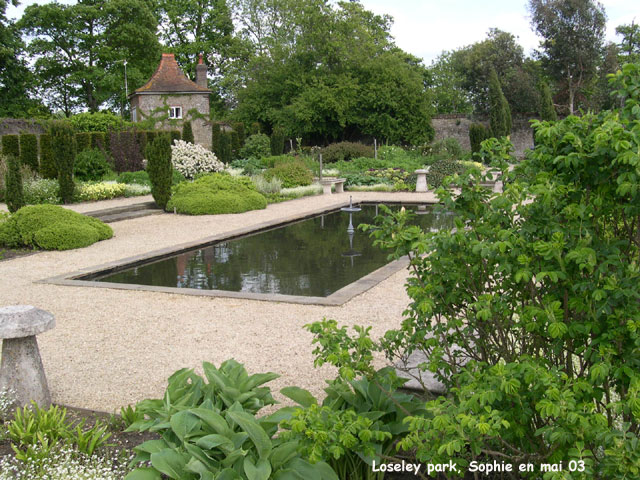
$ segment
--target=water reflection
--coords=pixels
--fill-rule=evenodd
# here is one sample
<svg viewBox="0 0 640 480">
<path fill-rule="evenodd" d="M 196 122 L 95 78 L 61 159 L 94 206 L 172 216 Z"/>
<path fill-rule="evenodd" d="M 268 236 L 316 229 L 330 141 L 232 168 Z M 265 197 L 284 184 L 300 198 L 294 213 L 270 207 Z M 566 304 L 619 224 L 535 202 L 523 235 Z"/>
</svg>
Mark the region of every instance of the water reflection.
<svg viewBox="0 0 640 480">
<path fill-rule="evenodd" d="M 346 234 L 350 215 L 339 211 L 308 219 L 297 223 L 197 249 L 151 263 L 95 279 L 106 282 L 187 288 L 326 297 L 334 292 L 388 263 L 387 253 L 372 245 L 372 239 L 356 228 L 361 223 L 372 223 L 378 207 L 374 205 L 362 205 L 362 211 L 353 214 L 353 221 L 356 231 L 351 235 Z M 424 229 L 438 229 L 451 223 L 447 216 L 435 216 L 430 209 L 422 210 L 414 221 Z"/>
</svg>

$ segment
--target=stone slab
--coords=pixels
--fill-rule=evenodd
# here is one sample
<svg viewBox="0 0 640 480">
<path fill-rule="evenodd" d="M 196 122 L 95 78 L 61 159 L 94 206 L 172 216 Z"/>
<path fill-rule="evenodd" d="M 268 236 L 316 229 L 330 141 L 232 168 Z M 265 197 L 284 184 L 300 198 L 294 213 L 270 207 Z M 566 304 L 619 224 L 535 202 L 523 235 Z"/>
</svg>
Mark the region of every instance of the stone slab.
<svg viewBox="0 0 640 480">
<path fill-rule="evenodd" d="M 53 315 L 45 311 L 29 305 L 14 305 L 0 308 L 0 338 L 5 339 L 13 339 L 33 336 L 46 331 L 55 327 L 55 319 Z"/>
</svg>

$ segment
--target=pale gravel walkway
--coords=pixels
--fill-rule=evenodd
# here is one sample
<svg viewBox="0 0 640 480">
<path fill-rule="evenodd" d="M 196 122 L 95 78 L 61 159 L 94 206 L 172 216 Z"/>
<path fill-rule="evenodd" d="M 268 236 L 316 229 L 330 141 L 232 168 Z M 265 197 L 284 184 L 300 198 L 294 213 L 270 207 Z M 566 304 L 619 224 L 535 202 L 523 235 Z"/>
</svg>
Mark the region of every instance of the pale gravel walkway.
<svg viewBox="0 0 640 480">
<path fill-rule="evenodd" d="M 327 379 L 335 375 L 330 368 L 314 369 L 311 336 L 302 326 L 327 316 L 345 325 L 363 324 L 372 326 L 373 335 L 378 337 L 388 329 L 399 326 L 408 301 L 404 288 L 407 272 L 402 271 L 340 307 L 311 306 L 232 299 L 187 296 L 149 292 L 61 286 L 32 283 L 37 280 L 120 259 L 297 213 L 303 214 L 324 206 L 330 207 L 346 201 L 350 193 L 310 197 L 268 206 L 266 210 L 229 215 L 191 217 L 168 214 L 123 221 L 113 224 L 115 237 L 83 249 L 61 252 L 47 252 L 0 262 L 0 306 L 15 304 L 30 304 L 56 315 L 56 328 L 38 337 L 54 403 L 110 411 L 145 398 L 161 396 L 169 375 L 181 367 L 199 367 L 204 360 L 217 364 L 231 357 L 245 364 L 251 373 L 272 371 L 283 375 L 270 385 L 276 390 L 288 385 L 297 385 L 320 395 Z M 353 200 L 434 201 L 433 194 L 353 192 Z M 102 202 L 84 211 L 108 207 Z"/>
</svg>

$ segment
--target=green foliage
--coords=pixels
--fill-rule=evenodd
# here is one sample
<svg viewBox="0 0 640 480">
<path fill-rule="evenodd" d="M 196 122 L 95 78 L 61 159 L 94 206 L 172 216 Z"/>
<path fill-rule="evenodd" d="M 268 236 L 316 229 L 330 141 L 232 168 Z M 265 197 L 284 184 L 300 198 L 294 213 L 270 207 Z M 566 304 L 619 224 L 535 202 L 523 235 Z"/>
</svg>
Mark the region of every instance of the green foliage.
<svg viewBox="0 0 640 480">
<path fill-rule="evenodd" d="M 606 23 L 606 16 L 603 5 L 592 0 L 578 0 L 570 2 L 559 0 L 530 0 L 531 24 L 538 36 L 542 37 L 540 55 L 543 67 L 556 84 L 564 89 L 568 112 L 573 115 L 578 94 L 586 93 L 597 73 L 601 60 Z"/>
<path fill-rule="evenodd" d="M 123 130 L 129 127 L 129 122 L 125 122 L 121 116 L 108 112 L 86 112 L 73 115 L 68 119 L 76 132 L 101 132 L 106 133 L 110 131 L 118 131 Z"/>
<path fill-rule="evenodd" d="M 219 145 L 219 155 L 216 151 L 216 154 L 221 161 L 226 164 L 231 163 L 232 159 L 232 142 L 231 133 L 227 132 L 220 132 Z"/>
<path fill-rule="evenodd" d="M 124 172 L 118 175 L 117 180 L 118 183 L 131 184 L 135 184 L 146 185 L 151 186 L 151 182 L 147 171 L 138 171 L 136 172 Z"/>
<path fill-rule="evenodd" d="M 640 467 L 638 450 L 640 374 L 638 355 L 640 306 L 640 273 L 637 266 L 639 224 L 627 221 L 640 215 L 639 190 L 637 179 L 639 133 L 637 124 L 640 101 L 640 65 L 626 65 L 612 79 L 622 110 L 570 117 L 560 122 L 534 122 L 536 147 L 514 173 L 509 173 L 507 141 L 493 138 L 483 142 L 480 156 L 492 158 L 492 170 L 485 174 L 473 168 L 454 179 L 454 189 L 441 188 L 436 192 L 444 210 L 453 216 L 456 229 L 425 232 L 408 224 L 411 215 L 404 211 L 378 218 L 376 225 L 367 228 L 379 246 L 390 250 L 392 259 L 409 255 L 411 272 L 406 288 L 411 301 L 401 328 L 386 332 L 381 341 L 371 346 L 360 330 L 354 339 L 324 328 L 314 332 L 321 347 L 320 361 L 332 363 L 348 374 L 370 373 L 371 350 L 380 349 L 407 369 L 407 353 L 420 352 L 426 360 L 412 372 L 430 371 L 448 388 L 448 394 L 426 404 L 427 414 L 407 418 L 410 432 L 398 445 L 414 452 L 421 463 L 445 463 L 451 459 L 462 470 L 474 459 L 512 463 L 576 463 L 584 468 L 571 473 L 571 479 L 622 479 L 634 476 Z M 505 193 L 493 193 L 478 184 L 491 179 L 498 171 L 507 179 Z M 560 479 L 564 473 L 544 478 Z"/>
<path fill-rule="evenodd" d="M 492 135 L 496 137 L 509 136 L 511 132 L 511 114 L 508 103 L 502 91 L 496 72 L 492 69 L 489 76 L 489 108 L 490 124 Z"/>
<path fill-rule="evenodd" d="M 79 452 L 92 456 L 97 449 L 106 444 L 111 434 L 107 432 L 107 427 L 98 420 L 91 428 L 85 428 L 85 420 L 73 424 L 66 419 L 67 410 L 58 406 L 52 406 L 47 410 L 41 409 L 37 404 L 33 404 L 16 410 L 14 419 L 7 425 L 8 435 L 17 458 L 23 461 L 33 460 L 37 456 L 47 455 L 62 444 L 72 446 Z"/>
<path fill-rule="evenodd" d="M 24 198 L 21 165 L 19 158 L 13 155 L 5 156 L 7 166 L 7 170 L 5 178 L 5 201 L 10 212 L 15 212 L 24 206 Z"/>
<path fill-rule="evenodd" d="M 469 126 L 469 137 L 471 148 L 472 153 L 477 153 L 481 150 L 481 142 L 490 137 L 490 132 L 483 124 L 479 123 L 474 123 Z"/>
<path fill-rule="evenodd" d="M 63 250 L 86 247 L 100 240 L 111 238 L 113 234 L 111 227 L 92 217 L 85 216 L 59 206 L 49 205 L 35 205 L 22 207 L 7 220 L 0 224 L 0 242 L 8 247 L 25 247 L 40 248 L 46 250 Z"/>
<path fill-rule="evenodd" d="M 92 149 L 79 152 L 74 163 L 74 175 L 78 180 L 87 181 L 96 181 L 100 180 L 112 170 L 104 155 L 99 149 Z"/>
<path fill-rule="evenodd" d="M 264 134 L 259 133 L 248 136 L 245 141 L 244 146 L 240 151 L 240 157 L 245 158 L 254 158 L 261 159 L 270 155 L 270 141 L 268 136 Z"/>
<path fill-rule="evenodd" d="M 279 376 L 271 373 L 249 375 L 241 364 L 229 359 L 218 368 L 207 362 L 202 365 L 206 379 L 187 369 L 179 370 L 170 377 L 163 399 L 141 401 L 136 407 L 137 412 L 145 415 L 145 419 L 131 424 L 129 431 L 155 431 L 162 437 L 157 440 L 150 440 L 134 448 L 136 455 L 131 465 L 144 464 L 125 478 L 131 480 L 153 477 L 158 479 L 161 473 L 171 479 L 189 480 L 201 478 L 233 478 L 243 480 L 297 477 L 321 480 L 337 480 L 335 473 L 323 462 L 312 464 L 302 459 L 297 451 L 297 443 L 276 437 L 279 421 L 290 418 L 293 408 L 284 408 L 270 416 L 258 418 L 254 415 L 264 406 L 275 403 L 268 387 L 262 386 Z"/>
<path fill-rule="evenodd" d="M 440 187 L 443 183 L 445 178 L 452 175 L 463 173 L 465 169 L 458 161 L 451 159 L 441 159 L 430 165 L 429 172 L 426 177 L 427 183 L 430 187 Z"/>
<path fill-rule="evenodd" d="M 59 185 L 57 181 L 52 179 L 31 178 L 23 181 L 24 201 L 26 205 L 49 204 L 59 204 L 61 201 L 59 194 Z"/>
<path fill-rule="evenodd" d="M 91 132 L 91 149 L 99 149 L 107 154 L 110 150 L 109 147 L 109 143 L 107 139 L 107 134 L 104 132 Z"/>
<path fill-rule="evenodd" d="M 152 188 L 152 195 L 157 205 L 162 209 L 166 209 L 169 200 L 171 196 L 172 174 L 171 151 L 170 139 L 168 135 L 159 135 L 154 140 L 147 144 L 145 155 L 147 159 L 147 169 Z"/>
<path fill-rule="evenodd" d="M 220 125 L 216 123 L 212 123 L 211 128 L 212 126 L 212 137 L 211 148 L 212 152 L 216 154 L 217 158 L 221 159 L 225 163 L 227 162 L 223 159 L 221 155 L 221 144 L 220 144 L 222 132 L 221 133 Z"/>
<path fill-rule="evenodd" d="M 233 130 L 231 132 L 231 140 L 232 158 L 237 159 L 241 157 L 240 153 L 246 141 L 245 134 L 244 124 L 241 122 L 237 122 L 232 125 Z"/>
<path fill-rule="evenodd" d="M 270 145 L 271 155 L 274 156 L 282 155 L 284 153 L 285 139 L 285 132 L 283 128 L 279 126 L 275 126 L 271 134 L 270 139 Z"/>
<path fill-rule="evenodd" d="M 542 82 L 540 86 L 540 102 L 538 110 L 539 115 L 541 120 L 552 121 L 557 121 L 557 114 L 553 102 L 553 100 L 549 86 L 546 82 Z"/>
<path fill-rule="evenodd" d="M 19 159 L 20 158 L 20 154 L 19 135 L 8 134 L 2 136 L 2 154 L 8 157 L 10 155 L 11 155 Z"/>
<path fill-rule="evenodd" d="M 40 164 L 39 173 L 43 178 L 50 179 L 57 179 L 58 176 L 57 169 L 53 152 L 52 141 L 51 135 L 47 134 L 42 134 L 40 137 Z"/>
<path fill-rule="evenodd" d="M 51 136 L 52 150 L 58 175 L 58 180 L 60 187 L 60 195 L 64 203 L 70 203 L 72 200 L 75 186 L 73 180 L 74 162 L 76 155 L 76 150 L 75 137 L 73 128 L 67 121 L 61 120 L 57 120 L 50 123 L 49 134 Z"/>
<path fill-rule="evenodd" d="M 458 140 L 452 137 L 448 137 L 441 140 L 438 140 L 422 147 L 423 155 L 432 156 L 436 158 L 446 158 L 456 160 L 460 159 L 465 154 Z"/>
<path fill-rule="evenodd" d="M 374 158 L 374 152 L 373 147 L 359 143 L 349 142 L 341 142 L 332 144 L 322 149 L 323 163 L 330 163 L 342 161 L 348 161 L 355 158 L 367 157 L 370 158 Z"/>
<path fill-rule="evenodd" d="M 182 134 L 182 140 L 183 140 L 190 143 L 195 143 L 194 138 L 191 122 L 189 121 L 185 121 L 183 125 Z"/>
<path fill-rule="evenodd" d="M 180 131 L 178 130 L 171 130 L 168 132 L 171 140 L 171 144 L 173 145 L 174 144 L 176 140 L 182 140 L 182 135 Z M 190 143 L 194 143 L 196 142 L 192 142 Z"/>
<path fill-rule="evenodd" d="M 78 110 L 88 109 L 91 113 L 78 115 L 78 120 L 72 120 L 82 131 L 106 131 L 110 128 L 116 130 L 125 124 L 118 116 L 108 113 L 97 113 L 101 106 L 109 106 L 119 110 L 127 102 L 123 86 L 124 68 L 122 60 L 127 59 L 127 78 L 129 85 L 142 86 L 153 73 L 161 53 L 156 34 L 158 23 L 150 5 L 140 0 L 116 0 L 107 3 L 79 4 L 72 5 L 55 3 L 28 6 L 18 24 L 29 41 L 26 50 L 29 57 L 34 59 L 38 82 L 45 90 L 52 109 L 61 111 L 67 116 Z"/>
<path fill-rule="evenodd" d="M 265 179 L 269 180 L 273 178 L 279 178 L 282 182 L 282 187 L 287 188 L 310 185 L 312 183 L 313 179 L 311 171 L 301 161 L 293 161 L 295 162 L 279 163 L 275 166 L 265 171 L 263 175 Z"/>
<path fill-rule="evenodd" d="M 168 211 L 174 210 L 178 213 L 193 215 L 232 213 L 239 213 L 251 210 L 266 208 L 267 202 L 263 195 L 257 192 L 254 186 L 247 177 L 233 177 L 227 174 L 216 173 L 203 176 L 191 182 L 184 182 L 176 186 L 173 194 L 167 206 Z"/>
<path fill-rule="evenodd" d="M 34 172 L 38 172 L 39 168 L 38 155 L 38 142 L 36 134 L 20 134 L 20 160 L 22 165 L 26 165 Z"/>
<path fill-rule="evenodd" d="M 91 134 L 88 132 L 80 132 L 75 134 L 76 144 L 77 148 L 77 152 L 80 153 L 91 148 Z"/>
</svg>

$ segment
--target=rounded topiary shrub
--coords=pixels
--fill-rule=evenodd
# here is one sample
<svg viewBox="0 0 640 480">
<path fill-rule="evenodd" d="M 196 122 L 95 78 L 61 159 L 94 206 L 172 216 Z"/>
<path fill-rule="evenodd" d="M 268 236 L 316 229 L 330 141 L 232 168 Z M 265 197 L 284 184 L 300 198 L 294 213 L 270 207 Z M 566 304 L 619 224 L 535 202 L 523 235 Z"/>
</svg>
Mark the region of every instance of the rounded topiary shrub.
<svg viewBox="0 0 640 480">
<path fill-rule="evenodd" d="M 340 142 L 338 143 L 330 144 L 322 150 L 323 160 L 324 163 L 331 163 L 341 161 L 348 161 L 354 158 L 366 157 L 370 158 L 374 158 L 374 148 L 360 143 L 348 142 Z"/>
<path fill-rule="evenodd" d="M 302 162 L 296 161 L 295 162 L 285 163 L 278 163 L 272 168 L 265 171 L 263 175 L 266 180 L 270 180 L 275 177 L 281 180 L 283 188 L 293 188 L 293 187 L 310 185 L 313 179 L 311 171 Z"/>
<path fill-rule="evenodd" d="M 201 177 L 191 182 L 183 182 L 176 186 L 173 194 L 167 205 L 167 210 L 174 210 L 178 213 L 193 215 L 233 213 L 239 213 L 251 210 L 266 208 L 267 202 L 264 196 L 259 193 L 249 179 L 244 177 L 235 177 L 222 173 L 215 173 Z"/>
<path fill-rule="evenodd" d="M 100 180 L 112 170 L 104 154 L 99 149 L 83 150 L 77 155 L 74 164 L 74 175 L 78 180 L 87 181 L 96 181 Z"/>
<path fill-rule="evenodd" d="M 21 208 L 8 219 L 0 224 L 0 243 L 8 247 L 30 247 L 48 250 L 65 250 L 85 247 L 101 240 L 111 238 L 113 234 L 112 228 L 98 220 L 55 205 L 34 205 Z"/>
<path fill-rule="evenodd" d="M 244 147 L 240 151 L 240 158 L 256 158 L 260 159 L 271 155 L 270 139 L 266 134 L 257 133 L 248 137 L 245 141 Z"/>
</svg>

